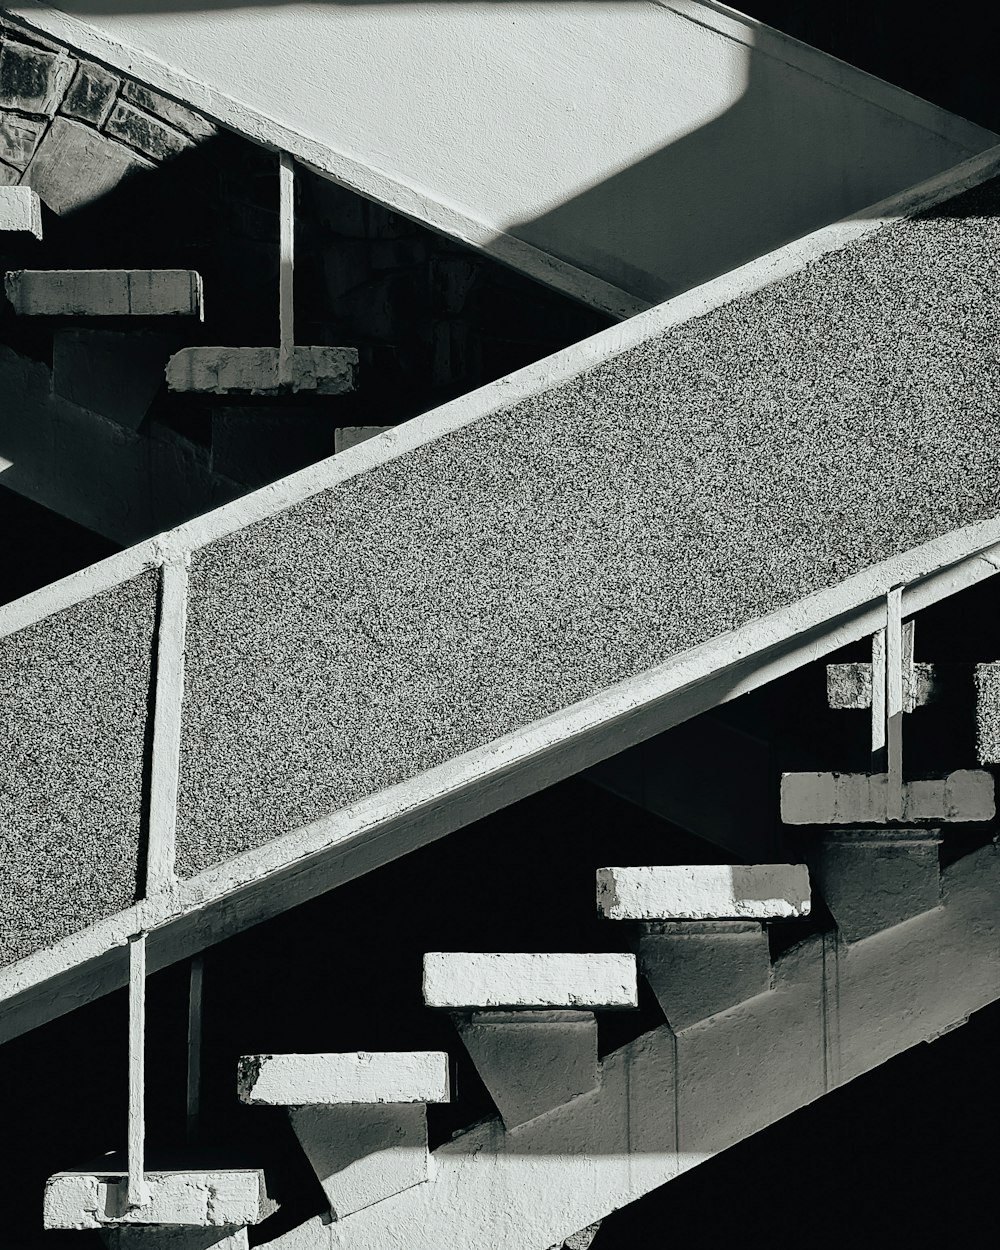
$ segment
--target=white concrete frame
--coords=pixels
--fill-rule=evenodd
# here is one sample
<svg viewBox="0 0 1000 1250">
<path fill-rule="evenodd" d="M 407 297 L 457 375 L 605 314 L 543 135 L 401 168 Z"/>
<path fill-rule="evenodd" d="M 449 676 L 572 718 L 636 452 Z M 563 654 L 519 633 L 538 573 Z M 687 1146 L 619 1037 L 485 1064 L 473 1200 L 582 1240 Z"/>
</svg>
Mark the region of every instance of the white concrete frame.
<svg viewBox="0 0 1000 1250">
<path fill-rule="evenodd" d="M 956 530 L 735 630 L 506 736 L 180 882 L 164 871 L 157 890 L 135 905 L 0 971 L 0 1041 L 126 983 L 125 943 L 139 931 L 149 932 L 149 971 L 186 957 L 248 926 L 326 891 L 708 709 L 879 630 L 885 622 L 886 595 L 901 586 L 904 617 L 1000 572 L 1000 517 Z M 1000 146 L 850 219 L 837 223 L 500 380 L 111 558 L 0 608 L 0 637 L 12 633 L 156 567 L 175 565 L 199 548 L 335 485 L 591 369 L 648 338 L 796 272 L 817 258 L 865 237 L 888 224 L 945 200 L 1000 173 Z M 158 735 L 171 736 L 169 720 L 178 708 L 184 673 L 172 663 L 157 674 L 170 687 L 156 693 Z M 176 656 L 179 613 L 165 614 L 160 646 Z M 164 770 L 173 766 L 173 745 L 156 755 Z M 170 849 L 160 846 L 156 861 L 166 868 Z M 154 785 L 169 790 L 164 774 Z"/>
<path fill-rule="evenodd" d="M 141 81 L 260 144 L 288 154 L 305 167 L 444 234 L 467 243 L 556 290 L 618 318 L 629 318 L 647 309 L 649 303 L 470 214 L 468 210 L 434 196 L 399 175 L 389 173 L 281 123 L 134 46 L 123 44 L 91 25 L 40 0 L 11 0 L 7 9 L 28 26 Z M 909 122 L 971 150 L 981 147 L 990 132 L 713 0 L 651 0 L 662 7 L 729 40 L 764 53 Z"/>
</svg>

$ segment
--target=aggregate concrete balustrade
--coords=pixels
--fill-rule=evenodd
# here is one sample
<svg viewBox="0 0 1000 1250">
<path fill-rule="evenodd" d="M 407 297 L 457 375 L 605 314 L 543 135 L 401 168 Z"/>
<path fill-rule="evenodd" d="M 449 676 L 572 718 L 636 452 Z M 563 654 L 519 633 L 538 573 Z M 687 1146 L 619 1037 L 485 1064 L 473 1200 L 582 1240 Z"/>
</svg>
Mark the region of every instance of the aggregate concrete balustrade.
<svg viewBox="0 0 1000 1250">
<path fill-rule="evenodd" d="M 449 1101 L 448 1056 L 442 1052 L 359 1052 L 353 1053 L 244 1056 L 240 1061 L 238 1085 L 241 1100 L 252 1105 L 288 1105 L 293 1129 L 323 1188 L 335 1216 L 341 1219 L 413 1185 L 424 1183 L 429 1178 L 426 1104 Z"/>
<path fill-rule="evenodd" d="M 436 1103 L 449 1101 L 448 1058 L 444 1052 L 360 1052 L 245 1056 L 240 1060 L 239 1091 L 241 1101 L 253 1105 L 303 1105 L 405 1103 Z"/>
<path fill-rule="evenodd" d="M 804 865 L 781 864 L 727 866 L 717 865 L 630 867 L 600 868 L 597 873 L 597 902 L 599 913 L 612 920 L 733 919 L 772 919 L 807 916 L 811 907 L 808 868 Z"/>
<path fill-rule="evenodd" d="M 38 195 L 30 188 L 25 186 L 0 186 L 0 234 L 7 232 L 32 234 L 37 240 L 42 238 L 42 224 L 40 202 Z"/>
<path fill-rule="evenodd" d="M 637 997 L 635 958 L 632 954 L 602 953 L 573 954 L 477 953 L 432 952 L 424 955 L 423 1001 L 430 1007 L 459 1009 L 510 1008 L 603 1009 L 636 1007 Z"/>
<path fill-rule="evenodd" d="M 156 573 L 146 573 L 0 640 L 0 826 L 6 832 L 0 853 L 4 886 L 0 899 L 0 964 L 10 963 L 131 906 L 140 888 L 139 873 L 144 761 L 149 717 L 149 687 L 157 586 Z"/>
<path fill-rule="evenodd" d="M 275 347 L 228 347 L 190 347 L 173 354 L 166 367 L 167 384 L 171 391 L 222 394 L 272 395 L 310 391 L 323 395 L 342 395 L 355 389 L 359 353 L 353 348 L 299 346 L 292 349 L 283 372 L 279 349 Z"/>
<path fill-rule="evenodd" d="M 5 633 L 160 562 L 168 549 L 187 567 L 183 689 L 170 692 L 179 717 L 175 910 L 154 898 L 0 982 L 0 995 L 19 1002 L 0 1019 L 0 1033 L 19 1030 L 67 1000 L 46 988 L 58 973 L 86 996 L 121 982 L 111 953 L 138 921 L 149 931 L 152 968 L 338 884 L 880 628 L 887 590 L 902 584 L 905 617 L 995 572 L 1000 478 L 1000 311 L 990 279 L 1000 247 L 1000 153 L 991 152 L 894 201 L 810 237 L 182 527 L 2 613 Z M 956 774 L 944 788 L 910 783 L 920 820 L 968 795 L 967 817 L 993 811 L 987 780 Z M 79 783 L 62 772 L 58 734 L 37 719 L 25 733 L 38 775 L 34 794 L 74 795 Z M 78 658 L 74 641 L 53 639 L 52 661 L 19 673 L 27 703 L 55 697 Z M 92 738 L 93 769 L 116 770 L 115 732 Z M 92 921 L 84 891 L 65 904 L 80 929 Z M 26 915 L 12 922 L 18 951 Z"/>
<path fill-rule="evenodd" d="M 786 773 L 781 778 L 781 818 L 788 825 L 886 824 L 890 818 L 890 790 L 888 774 Z M 898 818 L 902 822 L 923 821 L 978 822 L 991 820 L 995 814 L 994 780 L 991 774 L 978 770 L 957 770 L 944 778 L 915 780 L 903 783 Z"/>
<path fill-rule="evenodd" d="M 62 1172 L 51 1177 L 46 1184 L 44 1200 L 44 1224 L 47 1229 L 95 1229 L 118 1224 L 237 1228 L 257 1223 L 264 1216 L 266 1199 L 263 1173 L 250 1169 L 233 1170 L 148 1172 L 145 1177 L 150 1200 L 139 1208 L 129 1208 L 127 1201 L 127 1177 L 125 1173 L 112 1171 L 102 1173 Z"/>
<path fill-rule="evenodd" d="M 70 316 L 124 317 L 129 316 L 157 317 L 181 315 L 201 318 L 203 314 L 202 282 L 197 272 L 183 270 L 25 270 L 6 273 L 5 295 L 16 313 L 23 316 L 65 317 Z"/>
</svg>

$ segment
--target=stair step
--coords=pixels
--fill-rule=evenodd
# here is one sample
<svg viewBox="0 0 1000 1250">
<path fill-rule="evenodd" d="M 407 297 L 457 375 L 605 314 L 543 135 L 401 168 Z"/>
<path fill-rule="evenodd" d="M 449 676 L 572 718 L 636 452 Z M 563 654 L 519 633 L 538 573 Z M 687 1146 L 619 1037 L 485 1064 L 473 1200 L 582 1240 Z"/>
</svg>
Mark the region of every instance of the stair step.
<svg viewBox="0 0 1000 1250">
<path fill-rule="evenodd" d="M 765 864 L 761 865 L 702 865 L 600 868 L 597 872 L 597 903 L 599 912 L 609 920 L 725 920 L 793 918 L 808 915 L 810 910 L 810 893 L 808 869 L 804 864 Z"/>
<path fill-rule="evenodd" d="M 97 1173 L 68 1171 L 55 1174 L 46 1183 L 44 1202 L 44 1226 L 48 1229 L 93 1229 L 119 1224 L 198 1227 L 244 1227 L 257 1222 L 264 1217 L 265 1192 L 263 1172 L 252 1169 L 199 1171 L 155 1171 L 144 1174 L 150 1200 L 140 1208 L 129 1208 L 127 1202 L 127 1174 L 121 1170 Z"/>
<path fill-rule="evenodd" d="M 254 1105 L 304 1106 L 308 1105 L 442 1103 L 449 1101 L 448 1055 L 443 1052 L 420 1051 L 416 1052 L 364 1052 L 264 1055 L 245 1056 L 240 1059 L 238 1087 L 241 1101 Z"/>
<path fill-rule="evenodd" d="M 184 270 L 24 270 L 7 273 L 5 279 L 6 296 L 17 314 L 25 316 L 167 316 L 178 315 L 203 317 L 202 280 L 196 272 Z"/>
<path fill-rule="evenodd" d="M 872 667 L 870 663 L 848 663 L 827 665 L 827 699 L 829 708 L 837 710 L 869 709 L 872 701 Z M 912 667 L 912 678 L 908 669 L 903 670 L 904 711 L 942 701 L 946 693 L 947 676 L 939 665 L 927 663 L 915 663 Z"/>
<path fill-rule="evenodd" d="M 433 952 L 424 955 L 423 997 L 427 1006 L 456 1009 L 521 1008 L 592 1009 L 637 1007 L 637 983 L 635 955 L 614 953 L 471 953 Z"/>
<path fill-rule="evenodd" d="M 0 233 L 29 233 L 38 239 L 42 239 L 42 224 L 39 196 L 28 186 L 6 186 L 0 188 Z"/>
<path fill-rule="evenodd" d="M 193 1228 L 143 1225 L 133 1225 L 103 1229 L 102 1234 L 107 1250 L 248 1250 L 249 1244 L 246 1228 Z"/>
<path fill-rule="evenodd" d="M 309 391 L 324 395 L 341 395 L 355 390 L 358 355 L 356 348 L 305 346 L 293 348 L 282 376 L 279 348 L 273 347 L 198 346 L 186 348 L 173 355 L 167 364 L 166 377 L 169 390 L 176 392 L 216 394 L 268 395 Z"/>
<path fill-rule="evenodd" d="M 810 825 L 883 824 L 889 821 L 889 797 L 888 774 L 803 773 L 784 773 L 781 780 L 781 818 L 788 825 Z M 957 770 L 943 778 L 903 782 L 900 820 L 908 822 L 931 821 L 978 822 L 991 820 L 995 816 L 994 779 L 989 773 L 979 770 Z"/>
<path fill-rule="evenodd" d="M 351 426 L 338 428 L 335 432 L 334 439 L 334 448 L 336 454 L 367 441 L 395 427 L 391 426 Z"/>
</svg>

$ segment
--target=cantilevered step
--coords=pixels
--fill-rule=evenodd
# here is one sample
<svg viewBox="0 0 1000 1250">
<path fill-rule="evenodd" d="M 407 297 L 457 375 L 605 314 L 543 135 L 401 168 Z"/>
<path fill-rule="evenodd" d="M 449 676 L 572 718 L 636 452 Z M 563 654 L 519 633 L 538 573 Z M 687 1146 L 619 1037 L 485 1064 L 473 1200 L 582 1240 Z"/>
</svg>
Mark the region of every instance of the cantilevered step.
<svg viewBox="0 0 1000 1250">
<path fill-rule="evenodd" d="M 28 233 L 38 239 L 42 239 L 42 223 L 39 196 L 28 186 L 7 186 L 0 188 L 0 233 Z"/>
<path fill-rule="evenodd" d="M 810 911 L 809 871 L 804 864 L 727 865 L 710 865 L 601 868 L 597 874 L 597 899 L 599 912 L 610 920 L 720 920 L 773 919 L 806 916 Z"/>
<path fill-rule="evenodd" d="M 46 1184 L 44 1200 L 44 1224 L 47 1229 L 101 1229 L 125 1224 L 167 1227 L 240 1229 L 262 1220 L 266 1198 L 263 1173 L 252 1169 L 146 1172 L 145 1179 L 149 1200 L 138 1209 L 127 1206 L 127 1174 L 120 1171 L 97 1173 L 67 1171 L 53 1175 Z"/>
<path fill-rule="evenodd" d="M 283 362 L 278 347 L 220 347 L 187 347 L 171 357 L 166 368 L 167 387 L 174 392 L 217 394 L 271 395 L 310 391 L 323 395 L 340 395 L 355 390 L 358 352 L 351 348 L 316 346 L 293 347 Z"/>
<path fill-rule="evenodd" d="M 203 317 L 202 279 L 196 272 L 185 270 L 21 270 L 7 273 L 5 279 L 6 295 L 15 312 L 23 316 L 142 317 L 184 316 Z"/>
<path fill-rule="evenodd" d="M 602 868 L 597 871 L 597 910 L 608 919 L 644 922 L 639 945 L 639 964 L 673 1030 L 678 1032 L 771 989 L 772 972 L 768 941 L 763 921 L 796 919 L 810 914 L 811 896 L 808 868 L 803 864 L 729 865 L 698 865 Z"/>
<path fill-rule="evenodd" d="M 888 774 L 786 773 L 781 778 L 781 818 L 788 825 L 812 825 L 883 824 L 895 819 L 904 822 L 940 821 L 957 822 L 979 822 L 991 820 L 995 814 L 994 781 L 989 773 L 979 770 L 958 770 L 942 778 L 915 780 L 901 783 L 899 796 L 892 796 Z M 896 815 L 890 815 L 893 800 L 896 804 Z"/>
<path fill-rule="evenodd" d="M 291 1123 L 338 1220 L 428 1179 L 427 1104 L 449 1101 L 448 1056 L 442 1052 L 416 1052 L 364 1052 L 244 1056 L 240 1061 L 238 1084 L 240 1100 L 251 1105 L 283 1105 L 289 1107 Z"/>
<path fill-rule="evenodd" d="M 457 1029 L 509 1131 L 597 1088 L 599 1077 L 595 1009 L 637 1007 L 636 961 L 632 954 L 529 954 L 429 953 L 424 957 L 424 998 L 428 1006 L 451 1009 Z"/>
</svg>

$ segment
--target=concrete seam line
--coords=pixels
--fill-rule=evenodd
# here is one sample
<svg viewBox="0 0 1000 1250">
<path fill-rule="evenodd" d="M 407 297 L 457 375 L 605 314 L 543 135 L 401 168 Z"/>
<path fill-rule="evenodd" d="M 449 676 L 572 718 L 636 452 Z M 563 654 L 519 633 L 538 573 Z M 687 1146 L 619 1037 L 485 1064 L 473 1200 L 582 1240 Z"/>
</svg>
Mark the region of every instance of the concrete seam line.
<svg viewBox="0 0 1000 1250">
<path fill-rule="evenodd" d="M 184 551 L 164 551 L 161 569 L 161 592 L 157 652 L 151 767 L 151 783 L 147 849 L 146 896 L 172 890 L 175 882 L 175 846 L 184 678 L 184 655 L 188 585 L 188 559 Z"/>
<path fill-rule="evenodd" d="M 799 271 L 823 255 L 837 251 L 901 218 L 925 210 L 1000 173 L 1000 145 L 899 194 L 820 230 L 524 368 L 184 524 L 0 608 L 0 638 L 125 581 L 159 561 L 158 551 L 165 545 L 191 552 L 254 523 L 269 519 L 296 504 L 545 390 L 550 390 L 619 355 L 657 333 L 665 332 Z"/>
</svg>

